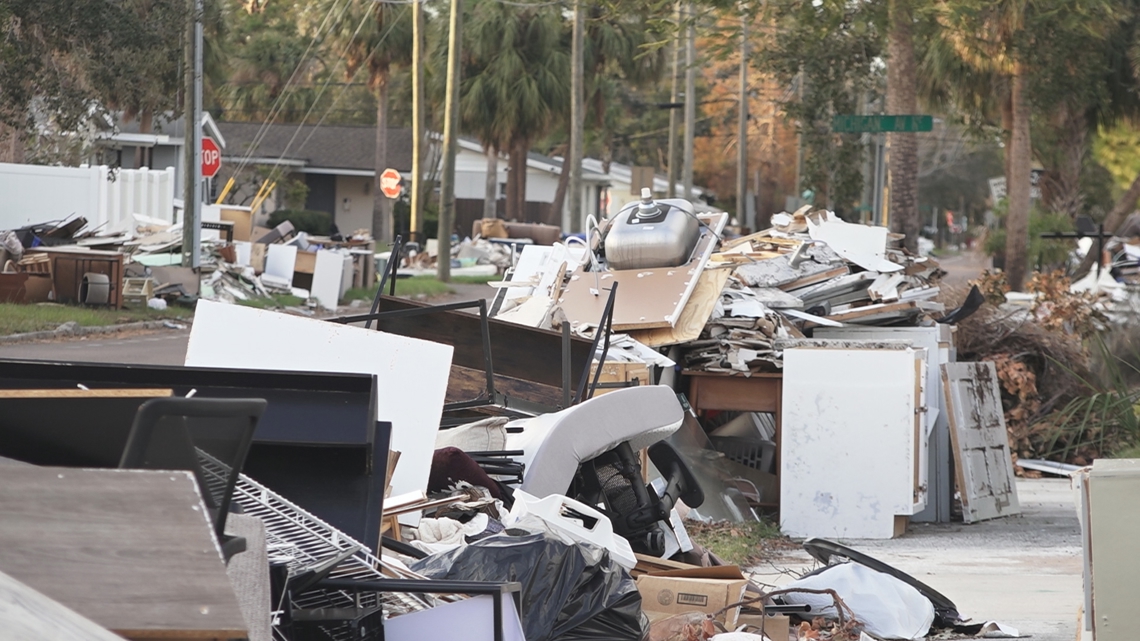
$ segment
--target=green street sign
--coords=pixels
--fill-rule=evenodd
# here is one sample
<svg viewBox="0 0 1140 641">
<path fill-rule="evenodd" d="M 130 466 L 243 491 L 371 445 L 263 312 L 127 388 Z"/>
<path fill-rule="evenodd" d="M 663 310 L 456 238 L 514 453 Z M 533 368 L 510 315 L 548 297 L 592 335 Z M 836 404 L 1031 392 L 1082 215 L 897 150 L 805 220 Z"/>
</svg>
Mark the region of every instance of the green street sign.
<svg viewBox="0 0 1140 641">
<path fill-rule="evenodd" d="M 934 118 L 930 115 L 838 115 L 833 118 L 832 125 L 832 131 L 845 133 L 880 132 L 925 132 L 932 131 Z"/>
</svg>

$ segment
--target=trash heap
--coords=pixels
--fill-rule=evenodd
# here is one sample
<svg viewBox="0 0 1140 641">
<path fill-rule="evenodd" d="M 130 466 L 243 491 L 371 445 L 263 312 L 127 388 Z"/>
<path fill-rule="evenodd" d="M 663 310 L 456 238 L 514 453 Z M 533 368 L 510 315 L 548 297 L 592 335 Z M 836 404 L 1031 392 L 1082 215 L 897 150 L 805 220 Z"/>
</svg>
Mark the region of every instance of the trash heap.
<svg viewBox="0 0 1140 641">
<path fill-rule="evenodd" d="M 341 297 L 350 287 L 372 287 L 375 280 L 374 243 L 368 230 L 358 230 L 348 235 L 318 236 L 299 231 L 287 220 L 270 229 L 253 225 L 253 213 L 248 207 L 210 206 L 220 220 L 203 222 L 199 269 L 183 268 L 183 224 L 138 215 L 107 228 L 90 229 L 85 218 L 75 217 L 0 233 L 0 301 L 36 303 L 49 301 L 118 307 L 134 303 L 160 309 L 170 304 L 190 304 L 199 299 L 236 303 L 287 295 L 304 302 L 289 309 L 310 315 L 315 308 L 335 309 Z M 96 288 L 83 285 L 89 279 Z"/>
</svg>

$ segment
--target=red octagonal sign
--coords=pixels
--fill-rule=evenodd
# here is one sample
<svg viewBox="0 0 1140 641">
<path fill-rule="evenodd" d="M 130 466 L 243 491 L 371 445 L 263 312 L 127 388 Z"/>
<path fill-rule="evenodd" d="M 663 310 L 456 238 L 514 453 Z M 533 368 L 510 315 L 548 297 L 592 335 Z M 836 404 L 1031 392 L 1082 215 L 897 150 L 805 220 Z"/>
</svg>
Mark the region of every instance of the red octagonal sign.
<svg viewBox="0 0 1140 641">
<path fill-rule="evenodd" d="M 208 178 L 213 178 L 220 171 L 221 161 L 220 149 L 215 141 L 210 136 L 203 136 L 201 143 L 201 172 L 203 177 Z"/>
<path fill-rule="evenodd" d="M 398 171 L 392 168 L 387 168 L 381 173 L 380 180 L 380 187 L 383 194 L 389 198 L 395 199 L 401 194 L 401 177 Z"/>
</svg>

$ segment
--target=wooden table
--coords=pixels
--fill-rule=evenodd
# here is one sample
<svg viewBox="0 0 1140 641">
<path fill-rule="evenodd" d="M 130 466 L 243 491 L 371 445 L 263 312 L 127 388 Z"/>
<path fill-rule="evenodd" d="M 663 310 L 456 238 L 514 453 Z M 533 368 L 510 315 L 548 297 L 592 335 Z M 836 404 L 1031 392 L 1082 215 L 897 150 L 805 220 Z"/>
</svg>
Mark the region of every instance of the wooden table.
<svg viewBox="0 0 1140 641">
<path fill-rule="evenodd" d="M 231 639 L 247 637 L 245 624 L 193 478 L 190 472 L 130 471 L 21 466 L 1 466 L 0 477 L 0 571 L 104 627 L 129 639 Z"/>
<path fill-rule="evenodd" d="M 776 489 L 778 494 L 779 484 L 782 401 L 783 373 L 755 373 L 750 376 L 733 375 L 690 370 L 681 372 L 689 379 L 689 403 L 696 412 L 711 410 L 750 412 L 764 412 L 774 414 L 776 451 L 775 464 L 777 472 Z"/>
</svg>

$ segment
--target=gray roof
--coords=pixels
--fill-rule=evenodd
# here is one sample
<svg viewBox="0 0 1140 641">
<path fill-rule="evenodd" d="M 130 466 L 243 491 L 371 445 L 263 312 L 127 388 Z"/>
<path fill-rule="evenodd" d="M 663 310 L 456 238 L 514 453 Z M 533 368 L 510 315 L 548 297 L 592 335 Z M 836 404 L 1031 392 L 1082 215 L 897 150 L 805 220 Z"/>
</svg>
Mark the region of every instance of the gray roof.
<svg viewBox="0 0 1140 641">
<path fill-rule="evenodd" d="M 320 125 L 273 124 L 269 127 L 257 148 L 250 156 L 258 158 L 282 158 L 286 160 L 303 161 L 307 168 L 367 170 L 375 170 L 375 126 Z M 218 127 L 227 142 L 226 157 L 245 157 L 262 124 L 254 122 L 218 122 Z M 410 128 L 388 128 L 387 165 L 401 171 L 410 171 L 412 162 L 412 136 Z M 289 152 L 283 155 L 288 146 Z"/>
</svg>

